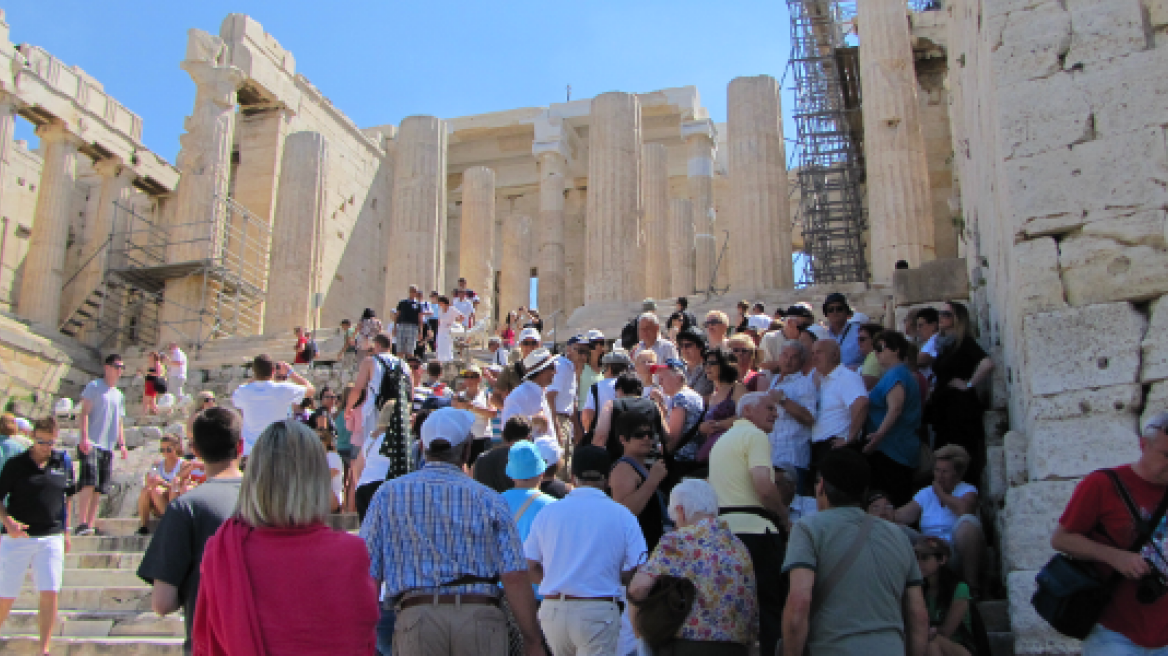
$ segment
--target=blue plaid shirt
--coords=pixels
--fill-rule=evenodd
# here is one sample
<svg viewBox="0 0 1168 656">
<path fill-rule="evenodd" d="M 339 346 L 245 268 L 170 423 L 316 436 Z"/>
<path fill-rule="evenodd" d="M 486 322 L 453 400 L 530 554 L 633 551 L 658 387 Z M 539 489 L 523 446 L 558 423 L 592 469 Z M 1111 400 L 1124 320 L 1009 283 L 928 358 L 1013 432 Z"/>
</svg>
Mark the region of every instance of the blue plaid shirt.
<svg viewBox="0 0 1168 656">
<path fill-rule="evenodd" d="M 446 463 L 428 462 L 420 470 L 384 483 L 373 497 L 359 534 L 367 543 L 371 561 L 371 576 L 386 585 L 386 599 L 394 599 L 406 592 L 498 594 L 499 587 L 488 583 L 441 585 L 467 575 L 488 578 L 511 572 L 527 570 L 527 566 L 516 526 L 506 503 L 500 495 L 470 478 L 459 468 Z"/>
</svg>

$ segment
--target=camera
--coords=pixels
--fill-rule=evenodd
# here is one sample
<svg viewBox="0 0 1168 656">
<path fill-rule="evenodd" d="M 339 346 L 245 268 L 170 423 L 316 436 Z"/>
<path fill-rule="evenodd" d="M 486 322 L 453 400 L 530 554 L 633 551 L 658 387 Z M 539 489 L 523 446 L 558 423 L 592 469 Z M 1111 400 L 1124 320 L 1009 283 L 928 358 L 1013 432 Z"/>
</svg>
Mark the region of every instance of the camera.
<svg viewBox="0 0 1168 656">
<path fill-rule="evenodd" d="M 1151 568 L 1151 573 L 1140 578 L 1137 584 L 1136 597 L 1138 602 L 1145 605 L 1149 605 L 1156 602 L 1168 592 L 1168 581 L 1166 581 L 1164 576 L 1151 561 L 1145 559 Z"/>
</svg>

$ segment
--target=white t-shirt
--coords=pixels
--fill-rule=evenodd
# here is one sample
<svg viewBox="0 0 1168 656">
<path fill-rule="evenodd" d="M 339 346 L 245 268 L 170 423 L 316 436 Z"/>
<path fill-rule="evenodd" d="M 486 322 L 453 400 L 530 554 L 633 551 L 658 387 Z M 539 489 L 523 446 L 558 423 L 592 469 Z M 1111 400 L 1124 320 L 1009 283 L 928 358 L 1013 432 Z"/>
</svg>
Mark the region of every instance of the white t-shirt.
<svg viewBox="0 0 1168 656">
<path fill-rule="evenodd" d="M 939 537 L 952 542 L 952 530 L 959 517 L 950 509 L 944 506 L 937 497 L 932 485 L 917 492 L 913 499 L 921 507 L 920 530 L 925 536 Z M 963 497 L 971 492 L 976 493 L 978 488 L 961 481 L 954 489 L 953 496 L 958 497 Z"/>
<path fill-rule="evenodd" d="M 748 326 L 761 334 L 769 331 L 772 322 L 772 318 L 764 313 L 751 315 L 748 319 Z"/>
<path fill-rule="evenodd" d="M 574 365 L 569 359 L 563 356 L 559 356 L 556 361 L 556 372 L 552 382 L 547 389 L 547 392 L 557 392 L 554 411 L 558 414 L 571 414 L 574 406 L 578 383 Z"/>
<path fill-rule="evenodd" d="M 380 432 L 374 439 L 368 440 L 360 447 L 365 459 L 365 465 L 355 487 L 359 487 L 369 483 L 384 481 L 389 472 L 391 462 L 389 458 L 381 455 L 380 451 L 386 432 Z"/>
<path fill-rule="evenodd" d="M 262 431 L 272 423 L 286 419 L 290 416 L 291 405 L 302 401 L 306 392 L 306 388 L 288 381 L 278 382 L 266 380 L 250 382 L 237 388 L 232 396 L 232 404 L 243 414 L 242 437 L 244 441 L 244 456 L 248 455 Z"/>
<path fill-rule="evenodd" d="M 177 347 L 167 354 L 170 362 L 170 374 L 174 376 L 185 378 L 187 373 L 187 359 L 185 353 Z"/>
<path fill-rule="evenodd" d="M 489 418 L 485 416 L 475 413 L 475 420 L 470 433 L 477 439 L 487 439 L 492 437 Z M 488 398 L 484 389 L 480 389 L 478 394 L 471 402 L 472 406 L 477 409 L 486 410 L 490 409 Z"/>
<path fill-rule="evenodd" d="M 339 454 L 333 450 L 326 453 L 326 459 L 330 470 L 337 469 L 337 473 L 331 475 L 331 480 L 330 482 L 332 491 L 339 503 L 342 499 L 343 481 L 343 462 Z"/>
<path fill-rule="evenodd" d="M 840 364 L 830 374 L 823 376 L 820 384 L 818 412 L 812 431 L 812 442 L 818 442 L 837 437 L 847 437 L 851 422 L 851 404 L 861 397 L 867 397 L 868 393 L 860 374 Z"/>
<path fill-rule="evenodd" d="M 597 382 L 597 392 L 596 397 L 593 396 L 590 389 L 587 393 L 584 409 L 596 411 L 604 407 L 607 402 L 615 400 L 616 396 L 615 388 L 616 378 L 606 378 Z"/>
<path fill-rule="evenodd" d="M 542 412 L 549 422 L 549 430 L 539 431 L 533 430 L 532 439 L 550 434 L 550 423 L 554 418 L 548 405 L 544 389 L 534 382 L 527 380 L 510 392 L 505 400 L 500 423 L 504 425 L 511 416 L 522 416 L 530 418 Z"/>
<path fill-rule="evenodd" d="M 453 307 L 457 309 L 463 316 L 468 319 L 474 311 L 473 303 L 468 300 L 457 300 L 453 302 Z"/>
</svg>

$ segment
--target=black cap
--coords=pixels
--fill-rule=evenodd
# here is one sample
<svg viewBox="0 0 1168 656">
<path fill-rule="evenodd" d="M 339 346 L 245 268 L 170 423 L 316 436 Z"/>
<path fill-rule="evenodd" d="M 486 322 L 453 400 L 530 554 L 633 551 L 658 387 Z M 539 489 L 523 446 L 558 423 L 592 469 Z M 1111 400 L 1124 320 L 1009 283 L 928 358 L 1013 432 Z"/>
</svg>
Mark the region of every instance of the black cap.
<svg viewBox="0 0 1168 656">
<path fill-rule="evenodd" d="M 814 318 L 812 312 L 807 307 L 800 305 L 793 305 L 786 309 L 786 317 L 797 317 Z"/>
<path fill-rule="evenodd" d="M 824 312 L 826 314 L 826 308 L 834 303 L 839 303 L 844 305 L 845 309 L 849 310 L 851 309 L 844 294 L 836 292 L 828 295 L 825 299 L 823 306 Z"/>
<path fill-rule="evenodd" d="M 571 471 L 572 475 L 582 479 L 596 480 L 607 476 L 611 468 L 611 460 L 606 449 L 592 445 L 584 445 L 577 448 L 572 455 L 571 462 Z"/>
<path fill-rule="evenodd" d="M 870 483 L 871 473 L 870 467 L 863 455 L 849 448 L 841 448 L 830 451 L 824 458 L 820 466 L 820 475 L 825 481 L 858 503 L 864 499 L 864 495 Z"/>
</svg>

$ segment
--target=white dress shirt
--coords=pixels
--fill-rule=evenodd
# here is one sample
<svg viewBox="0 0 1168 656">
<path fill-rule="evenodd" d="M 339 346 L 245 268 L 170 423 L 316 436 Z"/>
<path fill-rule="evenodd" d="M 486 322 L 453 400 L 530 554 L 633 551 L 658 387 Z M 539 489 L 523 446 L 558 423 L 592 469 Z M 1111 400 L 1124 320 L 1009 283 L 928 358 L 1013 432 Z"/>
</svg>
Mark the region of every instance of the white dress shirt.
<svg viewBox="0 0 1168 656">
<path fill-rule="evenodd" d="M 802 424 L 780 406 L 780 412 L 769 437 L 772 447 L 772 461 L 774 465 L 786 462 L 805 469 L 810 466 L 810 444 L 812 436 L 812 427 Z M 818 414 L 818 391 L 811 376 L 798 371 L 793 374 L 773 377 L 770 389 L 783 391 L 788 399 L 809 411 L 814 421 Z"/>
<path fill-rule="evenodd" d="M 558 415 L 571 414 L 574 408 L 578 382 L 574 365 L 566 356 L 557 356 L 556 365 L 556 372 L 552 382 L 546 390 L 548 392 L 556 392 L 555 405 L 553 409 Z"/>
<path fill-rule="evenodd" d="M 511 391 L 505 399 L 501 417 L 501 424 L 505 426 L 508 419 L 513 416 L 523 416 L 530 419 L 542 412 L 547 420 L 550 429 L 553 416 L 546 399 L 545 390 L 531 380 L 527 380 Z M 533 438 L 551 434 L 549 430 L 533 430 Z"/>
<path fill-rule="evenodd" d="M 848 437 L 851 424 L 851 404 L 861 397 L 867 398 L 868 393 L 860 374 L 840 364 L 831 373 L 822 377 L 819 389 L 818 415 L 812 431 L 812 442 L 818 442 L 837 437 Z"/>
</svg>

